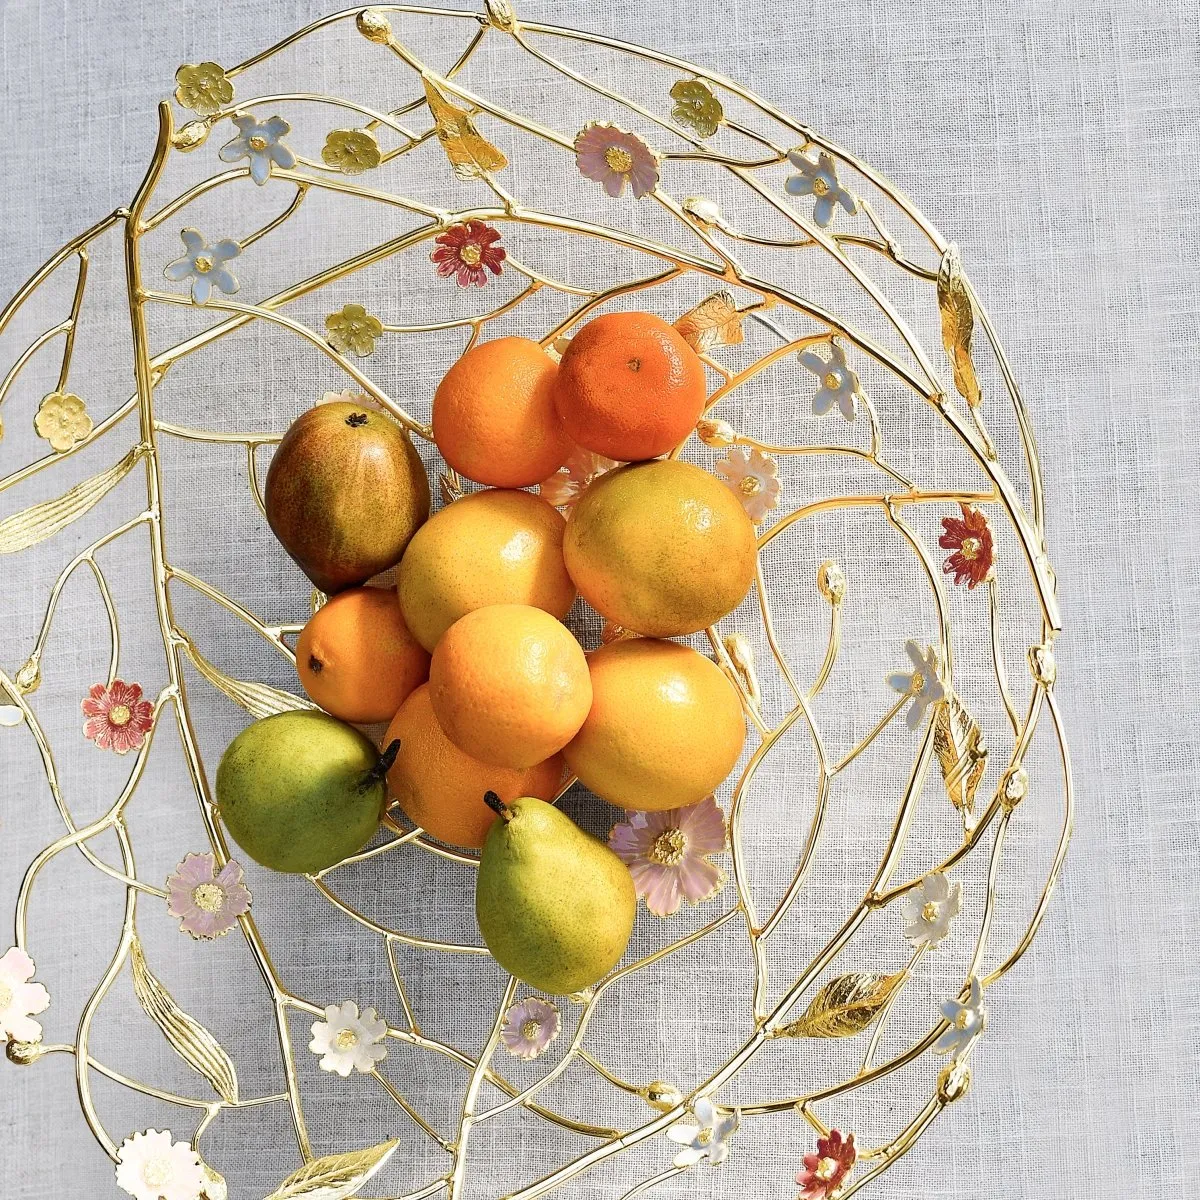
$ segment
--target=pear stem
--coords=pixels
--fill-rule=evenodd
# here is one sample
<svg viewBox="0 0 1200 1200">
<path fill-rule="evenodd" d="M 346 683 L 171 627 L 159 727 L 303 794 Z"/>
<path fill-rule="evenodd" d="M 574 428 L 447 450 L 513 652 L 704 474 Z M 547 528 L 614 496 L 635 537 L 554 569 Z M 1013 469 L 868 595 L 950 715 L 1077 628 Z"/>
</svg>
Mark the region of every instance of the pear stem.
<svg viewBox="0 0 1200 1200">
<path fill-rule="evenodd" d="M 484 802 L 502 819 L 506 822 L 511 821 L 514 815 L 513 810 L 503 803 L 497 793 L 493 791 L 489 791 L 485 793 Z"/>
<path fill-rule="evenodd" d="M 401 739 L 395 739 L 382 752 L 376 764 L 364 777 L 360 788 L 365 789 L 384 780 L 388 772 L 394 764 L 401 747 Z"/>
</svg>

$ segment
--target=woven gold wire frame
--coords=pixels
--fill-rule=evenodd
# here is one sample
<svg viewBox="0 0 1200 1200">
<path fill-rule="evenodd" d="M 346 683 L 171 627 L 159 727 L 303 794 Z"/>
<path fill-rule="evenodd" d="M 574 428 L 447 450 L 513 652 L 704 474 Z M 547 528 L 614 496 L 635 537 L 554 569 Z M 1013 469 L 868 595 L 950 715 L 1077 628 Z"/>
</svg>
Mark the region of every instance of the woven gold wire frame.
<svg viewBox="0 0 1200 1200">
<path fill-rule="evenodd" d="M 541 340 L 549 348 L 606 301 L 693 274 L 758 296 L 739 316 L 759 321 L 780 336 L 780 345 L 736 373 L 705 357 L 722 378 L 711 405 L 783 357 L 835 337 L 885 368 L 932 407 L 985 474 L 990 487 L 978 493 L 922 491 L 888 466 L 873 409 L 870 452 L 829 446 L 752 444 L 776 454 L 854 453 L 899 485 L 890 493 L 830 497 L 791 511 L 761 535 L 760 551 L 797 521 L 838 509 L 875 509 L 908 541 L 924 565 L 940 626 L 938 653 L 950 680 L 950 629 L 937 562 L 904 516 L 910 505 L 974 503 L 1004 514 L 1014 530 L 1041 609 L 1041 642 L 1029 648 L 1033 687 L 1027 712 L 1018 713 L 1009 694 L 998 640 L 999 584 L 989 580 L 993 659 L 1015 746 L 994 792 L 964 832 L 963 845 L 933 870 L 949 869 L 991 838 L 987 893 L 969 978 L 980 969 L 990 931 L 999 858 L 1024 790 L 1013 786 L 1040 721 L 1048 714 L 1062 767 L 1065 808 L 1056 853 L 1028 926 L 1008 956 L 980 980 L 985 990 L 1020 960 L 1038 930 L 1063 860 L 1072 824 L 1071 772 L 1054 693 L 1053 639 L 1061 624 L 1045 542 L 1039 465 L 1022 398 L 991 323 L 947 243 L 900 192 L 857 158 L 719 75 L 652 51 L 601 36 L 519 21 L 504 0 L 489 0 L 483 13 L 392 5 L 334 13 L 225 72 L 230 81 L 326 25 L 348 22 L 454 103 L 574 153 L 573 139 L 463 87 L 455 79 L 485 37 L 509 37 L 541 62 L 692 146 L 669 157 L 706 159 L 733 174 L 798 230 L 794 246 L 827 253 L 886 315 L 916 365 L 910 368 L 884 346 L 798 295 L 747 273 L 716 233 L 754 243 L 710 211 L 656 188 L 651 198 L 702 239 L 709 258 L 614 228 L 524 208 L 489 172 L 479 178 L 494 194 L 490 203 L 455 212 L 370 188 L 308 160 L 272 173 L 297 189 L 286 211 L 240 243 L 247 246 L 288 220 L 310 189 L 328 189 L 407 209 L 426 223 L 254 304 L 214 296 L 207 307 L 229 315 L 202 332 L 157 353 L 148 345 L 147 309 L 192 301 L 149 286 L 142 267 L 142 238 L 210 190 L 247 176 L 243 165 L 224 170 L 152 211 L 149 205 L 169 157 L 204 143 L 212 126 L 238 109 L 285 101 L 322 102 L 357 111 L 369 131 L 387 127 L 402 140 L 383 160 L 404 154 L 436 135 L 425 95 L 384 114 L 332 97 L 292 93 L 246 100 L 177 128 L 171 104 L 160 105 L 158 143 L 135 199 L 68 243 L 29 280 L 0 315 L 0 334 L 45 281 L 74 259 L 79 270 L 71 312 L 22 352 L 0 385 L 0 403 L 33 355 L 60 336 L 64 342 L 59 391 L 67 384 L 92 241 L 113 229 L 122 237 L 137 391 L 64 454 L 50 454 L 0 478 L 1 493 L 102 438 L 136 414 L 139 440 L 118 462 L 52 501 L 33 505 L 0 522 L 0 554 L 17 553 L 59 532 L 135 470 L 145 478 L 145 507 L 75 555 L 57 576 L 33 652 L 12 676 L 0 670 L 0 700 L 16 708 L 36 743 L 65 832 L 28 865 L 15 910 L 15 942 L 24 949 L 31 893 L 44 866 L 69 848 L 125 887 L 122 933 L 107 969 L 86 1001 L 72 1044 L 9 1043 L 8 1058 L 25 1066 L 52 1054 L 73 1055 L 81 1111 L 100 1145 L 114 1159 L 119 1145 L 100 1121 L 92 1093 L 93 1073 L 196 1114 L 194 1146 L 223 1110 L 286 1103 L 303 1160 L 313 1159 L 288 1024 L 289 1013 L 322 1014 L 322 1008 L 289 990 L 250 914 L 240 919 L 241 932 L 270 990 L 287 1089 L 277 1095 L 242 1099 L 227 1055 L 198 1067 L 208 1045 L 166 997 L 155 1017 L 177 1051 L 222 1093 L 207 1101 L 173 1093 L 114 1071 L 88 1048 L 94 1016 L 128 962 L 143 993 L 154 988 L 135 929 L 138 900 L 166 894 L 138 876 L 126 816 L 162 720 L 173 717 L 214 853 L 223 862 L 229 848 L 211 807 L 210 784 L 200 759 L 184 675 L 186 662 L 256 717 L 304 703 L 272 688 L 231 678 L 203 658 L 175 617 L 171 587 L 192 588 L 231 612 L 291 662 L 293 626 L 269 625 L 211 584 L 171 564 L 158 444 L 167 437 L 244 445 L 254 499 L 262 507 L 255 452 L 280 436 L 216 433 L 164 422 L 155 415 L 155 389 L 174 364 L 255 321 L 275 323 L 312 344 L 420 438 L 431 434 L 321 335 L 282 311 L 290 302 L 431 239 L 452 224 L 471 220 L 520 223 L 583 235 L 640 252 L 662 264 L 650 277 L 588 293 L 511 260 L 529 283 L 515 298 L 483 316 L 428 327 L 471 326 L 470 345 L 489 323 L 543 288 L 557 289 L 579 301 Z M 532 1200 L 678 1122 L 700 1096 L 713 1095 L 764 1048 L 870 915 L 916 889 L 932 871 L 898 884 L 894 878 L 921 785 L 935 758 L 935 724 L 924 733 L 890 838 L 872 884 L 836 934 L 768 1010 L 765 947 L 806 881 L 830 783 L 877 732 L 837 763 L 829 759 L 810 709 L 838 654 L 840 596 L 825 586 L 831 619 L 828 655 L 812 687 L 802 687 L 779 648 L 761 565 L 755 590 L 768 646 L 796 703 L 774 727 L 763 716 L 743 644 L 708 630 L 712 651 L 738 688 L 758 742 L 732 793 L 730 828 L 734 903 L 702 928 L 616 971 L 585 996 L 570 1046 L 554 1068 L 521 1090 L 493 1062 L 503 1013 L 517 993 L 514 980 L 504 990 L 489 1039 L 474 1056 L 419 1031 L 395 956 L 403 943 L 460 953 L 487 953 L 477 946 L 432 941 L 381 926 L 338 897 L 322 873 L 312 883 L 340 909 L 383 938 L 407 1026 L 389 1029 L 388 1037 L 452 1060 L 468 1077 L 458 1128 L 449 1138 L 434 1131 L 392 1084 L 376 1075 L 395 1101 L 449 1153 L 449 1169 L 404 1196 L 462 1191 L 473 1127 L 519 1104 L 581 1138 L 589 1148 L 553 1172 L 513 1193 L 513 1200 Z M 120 645 L 119 619 L 97 552 L 144 525 L 149 536 L 156 610 L 169 683 L 153 700 L 154 726 L 117 797 L 98 819 L 79 827 L 64 800 L 53 752 L 29 698 L 39 685 L 41 657 L 64 584 L 81 566 L 93 573 L 108 613 L 112 645 L 109 681 L 116 676 Z M 582 1044 L 591 1016 L 615 983 L 731 922 L 741 922 L 754 948 L 754 1030 L 732 1059 L 688 1095 L 662 1083 L 632 1083 L 619 1077 Z M 725 158 L 642 105 L 580 76 L 540 47 L 556 38 L 595 43 L 675 70 L 755 108 L 795 134 L 795 146 L 826 152 L 888 196 L 944 268 L 925 266 L 906 254 L 868 203 L 862 205 L 874 233 L 827 233 L 755 176 L 755 170 L 783 162 L 787 149 L 739 125 L 764 151 L 756 161 Z M 947 395 L 932 360 L 901 315 L 844 248 L 870 248 L 923 283 L 945 304 L 946 266 L 994 355 L 1014 411 L 1030 483 L 1028 510 L 1001 466 L 980 407 Z M 769 915 L 759 915 L 745 881 L 739 822 L 741 798 L 771 747 L 797 722 L 812 732 L 820 777 L 813 827 L 784 897 Z M 648 1102 L 646 1121 L 617 1131 L 565 1116 L 539 1104 L 538 1094 L 575 1063 Z M 878 1081 L 928 1052 L 946 1026 L 943 1022 L 888 1062 L 871 1061 L 898 990 L 878 1016 L 861 1071 L 833 1088 L 741 1105 L 742 1121 L 794 1109 L 820 1135 L 828 1132 L 814 1106 Z M 840 1195 L 853 1196 L 911 1147 L 942 1109 L 965 1091 L 969 1077 L 964 1054 L 905 1127 L 884 1145 L 861 1147 L 858 1168 Z M 404 12 L 456 19 L 476 27 L 454 67 L 439 75 L 398 38 L 387 16 Z M 410 844 L 464 864 L 476 860 L 393 824 L 394 837 L 350 862 Z M 772 308 L 817 320 L 825 332 L 794 339 L 773 321 Z M 111 830 L 120 849 L 120 867 L 101 860 L 88 843 Z M 632 1197 L 679 1172 L 674 1166 L 634 1184 Z M 479 1107 L 484 1083 L 508 1097 L 488 1110 Z M 364 1166 L 351 1155 L 341 1166 L 348 1179 Z M 443 484 L 453 496 L 460 482 L 448 471 Z M 421 133 L 407 127 L 409 117 L 429 124 Z"/>
</svg>

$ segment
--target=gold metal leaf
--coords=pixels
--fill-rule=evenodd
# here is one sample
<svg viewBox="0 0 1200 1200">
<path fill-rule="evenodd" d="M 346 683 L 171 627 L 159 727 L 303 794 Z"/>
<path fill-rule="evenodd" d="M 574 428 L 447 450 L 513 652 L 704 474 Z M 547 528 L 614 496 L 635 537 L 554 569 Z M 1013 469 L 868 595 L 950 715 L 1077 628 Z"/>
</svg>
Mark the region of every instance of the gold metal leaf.
<svg viewBox="0 0 1200 1200">
<path fill-rule="evenodd" d="M 938 300 L 941 316 L 943 344 L 952 365 L 955 387 L 972 408 L 981 404 L 982 396 L 970 351 L 974 323 L 973 307 L 963 276 L 958 246 L 951 243 L 944 252 L 940 263 L 937 281 Z"/>
<path fill-rule="evenodd" d="M 828 1038 L 852 1036 L 867 1028 L 891 998 L 906 976 L 906 971 L 888 975 L 852 973 L 831 979 L 816 995 L 801 1018 L 781 1028 L 776 1036 Z"/>
<path fill-rule="evenodd" d="M 90 510 L 129 473 L 142 453 L 142 447 L 135 447 L 119 462 L 112 467 L 74 486 L 60 497 L 38 503 L 16 513 L 0 522 L 0 554 L 13 553 L 28 548 L 57 533 Z"/>
<path fill-rule="evenodd" d="M 699 354 L 718 346 L 743 343 L 742 316 L 730 292 L 722 290 L 713 294 L 678 319 L 674 325 L 684 339 Z"/>
<path fill-rule="evenodd" d="M 437 135 L 458 178 L 466 180 L 483 178 L 509 165 L 507 157 L 478 132 L 468 111 L 458 107 L 445 98 L 428 77 L 422 77 L 428 105 L 435 123 Z"/>
<path fill-rule="evenodd" d="M 231 1103 L 238 1101 L 238 1086 L 235 1068 L 229 1056 L 206 1028 L 182 1010 L 147 966 L 140 941 L 135 935 L 131 948 L 131 961 L 135 994 L 142 1008 L 153 1019 L 175 1051 L 195 1070 L 209 1081 L 219 1096 Z"/>
<path fill-rule="evenodd" d="M 439 490 L 445 504 L 449 504 L 463 497 L 464 493 L 460 484 L 446 472 L 440 472 L 439 477 Z"/>
<path fill-rule="evenodd" d="M 739 677 L 744 685 L 749 700 L 756 709 L 761 707 L 761 690 L 757 675 L 753 649 L 750 643 L 742 634 L 732 633 L 723 637 L 723 645 Z"/>
<path fill-rule="evenodd" d="M 265 1200 L 349 1200 L 386 1164 L 400 1144 L 399 1139 L 394 1139 L 369 1148 L 337 1154 L 313 1160 L 289 1177 Z"/>
<path fill-rule="evenodd" d="M 981 729 L 952 692 L 938 707 L 934 723 L 934 747 L 950 799 L 956 808 L 972 812 L 975 793 L 985 770 L 988 752 Z"/>
<path fill-rule="evenodd" d="M 247 681 L 229 676 L 204 657 L 192 643 L 188 642 L 186 648 L 190 658 L 202 676 L 209 682 L 256 719 L 296 710 L 313 710 L 318 707 L 306 699 L 259 682 Z"/>
</svg>

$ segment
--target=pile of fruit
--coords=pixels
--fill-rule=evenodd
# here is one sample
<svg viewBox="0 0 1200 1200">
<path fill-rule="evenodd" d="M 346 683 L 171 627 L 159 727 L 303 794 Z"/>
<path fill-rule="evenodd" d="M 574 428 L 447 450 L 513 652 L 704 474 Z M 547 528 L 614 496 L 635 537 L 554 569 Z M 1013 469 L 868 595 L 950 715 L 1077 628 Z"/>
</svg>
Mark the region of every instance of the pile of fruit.
<svg viewBox="0 0 1200 1200">
<path fill-rule="evenodd" d="M 636 890 L 628 866 L 608 847 L 579 828 L 553 804 L 571 776 L 617 808 L 658 811 L 697 805 L 724 781 L 741 754 L 746 731 L 738 691 L 714 661 L 673 638 L 699 632 L 735 609 L 750 589 L 755 569 L 755 530 L 738 497 L 707 470 L 666 456 L 689 437 L 707 402 L 704 365 L 674 327 L 647 313 L 612 313 L 586 322 L 557 361 L 537 343 L 513 336 L 479 344 L 454 362 L 435 392 L 432 425 L 436 444 L 453 473 L 481 485 L 430 516 L 429 480 L 405 430 L 391 416 L 357 399 L 320 403 L 297 419 L 279 444 L 264 488 L 268 520 L 285 549 L 329 600 L 313 614 L 296 644 L 296 666 L 305 692 L 322 710 L 287 712 L 252 723 L 226 749 L 216 779 L 218 813 L 232 837 L 257 862 L 280 871 L 316 873 L 363 849 L 391 805 L 442 843 L 482 850 L 476 893 L 477 920 L 488 949 L 506 970 L 546 993 L 572 993 L 600 980 L 623 956 L 635 922 Z M 584 458 L 596 467 L 567 500 L 568 517 L 530 489 Z M 587 654 L 563 621 L 578 596 L 606 619 L 609 638 Z M 396 588 L 364 586 L 370 578 L 395 567 Z M 378 745 L 356 726 L 389 723 Z"/>
</svg>

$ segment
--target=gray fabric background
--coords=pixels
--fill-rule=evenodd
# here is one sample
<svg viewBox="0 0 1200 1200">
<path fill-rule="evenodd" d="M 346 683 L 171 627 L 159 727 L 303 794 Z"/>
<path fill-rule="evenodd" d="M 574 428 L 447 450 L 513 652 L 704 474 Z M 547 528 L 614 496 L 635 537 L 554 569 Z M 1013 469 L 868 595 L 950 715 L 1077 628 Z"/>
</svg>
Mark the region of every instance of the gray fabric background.
<svg viewBox="0 0 1200 1200">
<path fill-rule="evenodd" d="M 626 0 L 591 5 L 523 0 L 523 16 L 614 33 L 719 69 L 841 142 L 900 183 L 942 230 L 956 239 L 1026 391 L 1044 465 L 1050 539 L 1067 629 L 1059 644 L 1059 689 L 1074 758 L 1079 825 L 1058 898 L 1033 950 L 989 1000 L 993 1025 L 975 1057 L 975 1088 L 870 1195 L 891 1198 L 1111 1198 L 1190 1194 L 1196 1180 L 1200 965 L 1194 942 L 1200 833 L 1196 812 L 1200 563 L 1193 501 L 1196 379 L 1200 369 L 1200 257 L 1194 221 L 1200 112 L 1200 10 L 1187 0 L 984 4 L 963 0 L 799 6 L 754 0 L 695 0 L 686 8 Z M 326 10 L 326 4 L 266 1 L 163 5 L 131 0 L 0 0 L 0 295 L 7 297 L 59 244 L 133 195 L 153 136 L 152 105 L 171 90 L 175 65 L 203 57 L 230 64 Z M 0 1068 L 0 1193 L 15 1200 L 118 1195 L 76 1111 L 65 1058 L 20 1075 Z M 795 1162 L 760 1161 L 766 1195 L 784 1195 Z M 11 837 L 21 796 L 0 784 L 0 838 Z M 63 896 L 59 921 L 88 919 L 88 905 Z M 6 857 L 0 895 L 7 912 L 18 882 Z M 235 1145 L 252 1159 L 256 1135 L 249 1129 Z M 379 960 L 361 965 L 364 977 L 387 970 Z M 287 1136 L 274 1124 L 261 1137 Z"/>
</svg>

